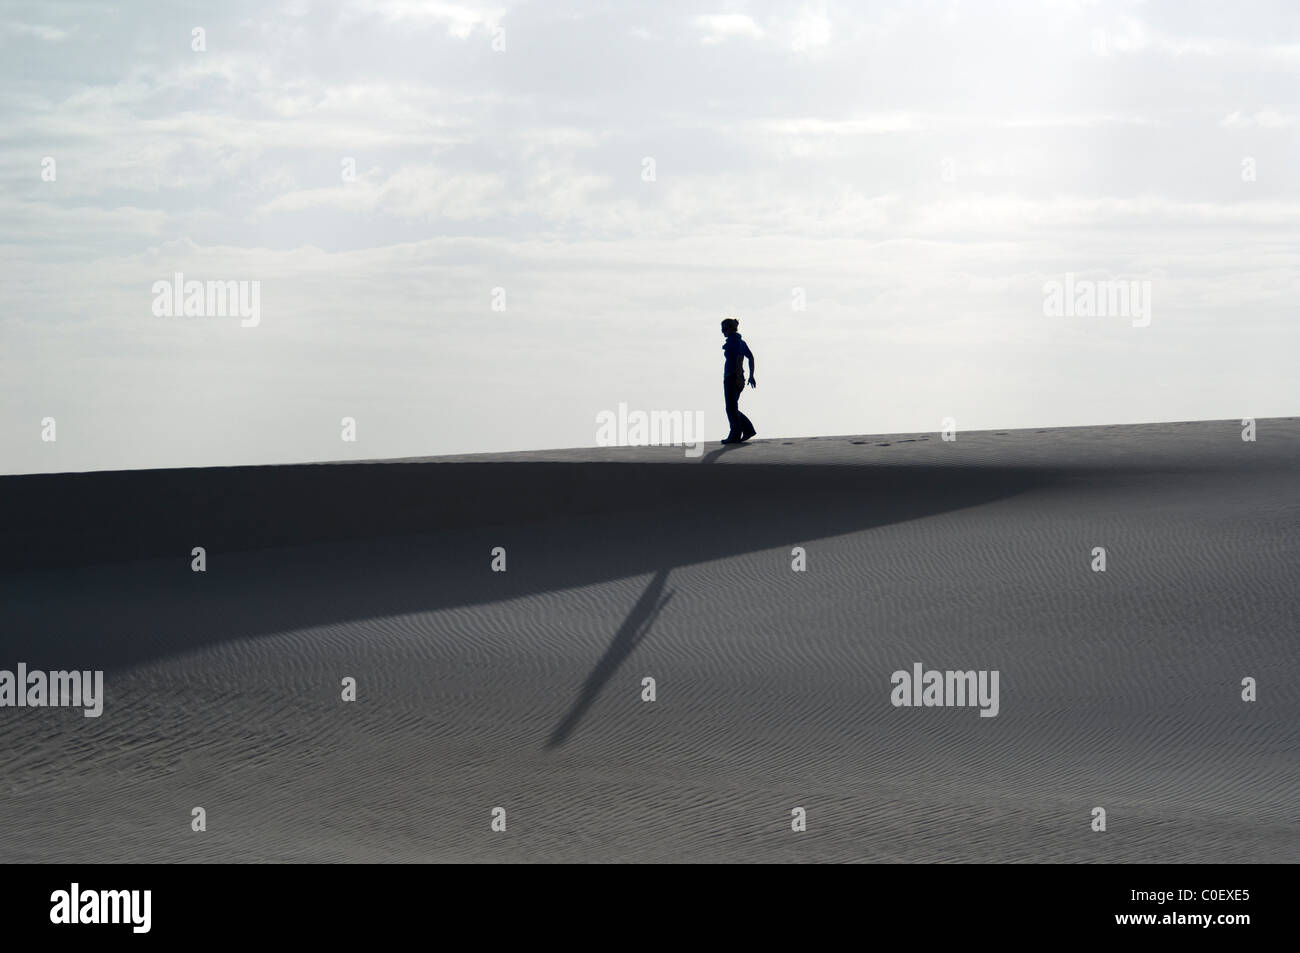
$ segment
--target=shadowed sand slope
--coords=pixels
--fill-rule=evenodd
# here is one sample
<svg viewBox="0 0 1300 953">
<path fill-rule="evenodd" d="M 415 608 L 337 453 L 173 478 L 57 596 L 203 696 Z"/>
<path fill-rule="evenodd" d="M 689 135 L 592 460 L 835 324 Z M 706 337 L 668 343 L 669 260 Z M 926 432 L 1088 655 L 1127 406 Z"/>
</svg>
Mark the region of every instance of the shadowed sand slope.
<svg viewBox="0 0 1300 953">
<path fill-rule="evenodd" d="M 99 719 L 64 708 L 0 708 L 0 736 L 9 766 L 0 785 L 0 859 L 7 861 L 542 861 L 1300 861 L 1300 655 L 1295 649 L 1300 607 L 1300 422 L 1262 419 L 1255 443 L 1242 442 L 1236 421 L 961 434 L 953 444 L 928 434 L 761 442 L 693 458 L 674 448 L 623 448 L 429 461 L 3 477 L 0 669 L 104 669 L 107 699 Z M 1000 672 L 999 714 L 983 719 L 975 707 L 893 707 L 891 673 L 924 667 Z M 207 547 L 207 573 L 190 572 L 191 547 Z M 190 831 L 192 807 L 206 808 L 208 831 Z M 339 700 L 344 676 L 357 679 L 357 701 Z M 1090 830 L 1092 808 L 1106 808 L 1107 831 Z M 1244 677 L 1258 680 L 1258 701 L 1241 700 Z M 506 549 L 507 572 L 491 571 L 493 547 Z M 795 807 L 807 810 L 807 832 L 790 830 Z M 1106 572 L 1092 572 L 1093 548 L 1106 547 Z M 507 830 L 491 830 L 492 808 L 506 809 Z M 795 546 L 806 554 L 806 572 L 792 571 Z"/>
</svg>

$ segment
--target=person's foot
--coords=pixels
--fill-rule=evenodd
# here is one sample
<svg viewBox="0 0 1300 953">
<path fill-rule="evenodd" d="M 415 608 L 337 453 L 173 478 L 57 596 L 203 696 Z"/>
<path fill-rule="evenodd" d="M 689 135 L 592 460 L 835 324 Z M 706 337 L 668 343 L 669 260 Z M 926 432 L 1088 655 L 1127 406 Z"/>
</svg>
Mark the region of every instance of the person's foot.
<svg viewBox="0 0 1300 953">
<path fill-rule="evenodd" d="M 720 441 L 721 444 L 732 444 L 741 442 L 741 438 L 734 437 L 730 437 L 725 438 Z"/>
<path fill-rule="evenodd" d="M 750 439 L 756 435 L 756 430 L 752 430 L 747 433 L 741 435 L 738 442 L 743 442 Z"/>
</svg>

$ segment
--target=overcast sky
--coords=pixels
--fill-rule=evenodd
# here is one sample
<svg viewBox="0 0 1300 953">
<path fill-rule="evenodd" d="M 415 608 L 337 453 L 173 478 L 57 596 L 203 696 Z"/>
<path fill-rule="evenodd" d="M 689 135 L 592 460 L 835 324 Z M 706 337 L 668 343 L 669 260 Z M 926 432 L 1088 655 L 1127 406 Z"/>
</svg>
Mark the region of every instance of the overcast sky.
<svg viewBox="0 0 1300 953">
<path fill-rule="evenodd" d="M 601 410 L 702 411 L 710 440 L 724 436 L 720 318 L 734 315 L 757 358 L 760 387 L 741 400 L 762 436 L 937 431 L 948 416 L 963 430 L 1296 414 L 1300 334 L 1300 3 L 1147 2 L 649 3 L 234 0 L 220 3 L 3 3 L 0 38 L 0 473 L 261 463 L 596 445 Z M 1076 280 L 1150 282 L 1149 324 L 1128 316 L 1045 315 L 1045 282 Z M 157 315 L 155 281 L 258 281 L 260 317 Z M 356 419 L 356 442 L 341 440 L 341 418 Z M 57 440 L 42 440 L 45 418 L 55 419 Z"/>
</svg>

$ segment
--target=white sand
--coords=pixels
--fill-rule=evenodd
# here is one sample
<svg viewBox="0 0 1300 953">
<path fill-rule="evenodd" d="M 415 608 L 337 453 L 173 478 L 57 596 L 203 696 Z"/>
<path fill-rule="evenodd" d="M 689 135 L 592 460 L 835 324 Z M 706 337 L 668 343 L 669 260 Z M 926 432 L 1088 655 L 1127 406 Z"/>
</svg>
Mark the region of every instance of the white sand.
<svg viewBox="0 0 1300 953">
<path fill-rule="evenodd" d="M 617 461 L 725 468 L 736 504 L 674 488 L 668 500 L 631 492 L 625 510 L 395 538 L 343 540 L 210 555 L 207 574 L 189 572 L 189 554 L 0 574 L 0 667 L 106 669 L 103 717 L 56 709 L 0 709 L 0 861 L 804 861 L 1295 862 L 1300 859 L 1300 421 L 1260 420 L 1257 443 L 1242 443 L 1236 421 L 963 434 L 951 445 L 934 434 L 765 441 L 693 461 L 674 449 L 588 450 L 478 457 L 537 480 L 545 462 Z M 894 708 L 890 673 L 913 666 L 1000 671 L 1000 714 L 982 719 L 975 708 Z M 457 462 L 423 464 L 432 494 Z M 338 700 L 343 676 L 359 679 L 359 701 Z M 492 546 L 507 547 L 508 573 L 490 572 Z M 622 479 L 609 467 L 585 470 L 587 483 Z M 1092 547 L 1107 548 L 1107 572 L 1090 571 Z M 806 547 L 808 572 L 790 571 L 794 545 Z M 1257 678 L 1259 701 L 1242 702 L 1240 681 Z M 207 809 L 207 832 L 190 831 L 192 807 Z M 806 808 L 808 831 L 791 832 L 792 808 Z M 507 830 L 490 830 L 490 810 L 505 807 Z M 641 701 L 642 678 L 657 680 L 657 701 Z M 1107 832 L 1089 829 L 1096 806 L 1107 810 Z M 627 468 L 637 489 L 660 471 Z M 463 500 L 478 513 L 492 501 Z"/>
</svg>

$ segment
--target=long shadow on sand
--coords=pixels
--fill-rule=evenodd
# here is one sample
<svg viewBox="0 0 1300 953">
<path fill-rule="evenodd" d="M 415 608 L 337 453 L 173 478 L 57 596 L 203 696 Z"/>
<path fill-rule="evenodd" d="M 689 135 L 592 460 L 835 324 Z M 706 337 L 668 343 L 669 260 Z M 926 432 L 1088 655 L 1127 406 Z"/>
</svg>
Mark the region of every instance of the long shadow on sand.
<svg viewBox="0 0 1300 953">
<path fill-rule="evenodd" d="M 269 468 L 229 484 L 209 480 L 216 498 L 168 489 L 198 471 L 154 471 L 157 506 L 124 499 L 107 525 L 79 522 L 92 507 L 111 507 L 113 497 L 33 499 L 51 488 L 29 484 L 23 505 L 40 504 L 45 533 L 31 543 L 36 561 L 84 558 L 114 542 L 128 561 L 0 573 L 0 600 L 7 614 L 0 632 L 0 658 L 48 669 L 118 669 L 238 640 L 345 622 L 357 622 L 468 605 L 499 604 L 523 597 L 655 573 L 655 578 L 595 666 L 569 716 L 555 730 L 551 743 L 562 744 L 611 673 L 640 641 L 663 604 L 660 592 L 672 568 L 780 547 L 774 558 L 788 559 L 788 546 L 993 502 L 1069 478 L 1071 474 L 1031 467 L 759 465 L 725 466 L 503 463 L 476 469 L 470 465 L 365 465 L 333 468 L 339 478 L 325 488 L 283 472 L 313 468 Z M 191 547 L 207 544 L 207 572 L 191 572 Z M 111 474 L 110 488 L 141 496 L 128 474 Z M 506 548 L 508 572 L 491 572 L 492 549 Z"/>
<path fill-rule="evenodd" d="M 578 698 L 551 735 L 546 746 L 549 750 L 564 743 L 598 696 L 605 684 L 648 633 L 655 620 L 672 598 L 673 591 L 663 594 L 669 570 L 660 570 L 655 575 L 625 621 L 620 627 L 613 641 L 586 680 Z"/>
<path fill-rule="evenodd" d="M 648 634 L 655 620 L 673 596 L 672 592 L 662 595 L 670 570 L 664 569 L 657 572 L 615 635 L 614 639 L 585 681 L 578 697 L 548 740 L 546 748 L 552 749 L 563 745 L 599 695 L 605 685 L 635 648 Z M 704 456 L 699 462 L 703 465 L 715 463 L 720 457 L 745 445 L 734 444 L 721 447 Z"/>
</svg>

